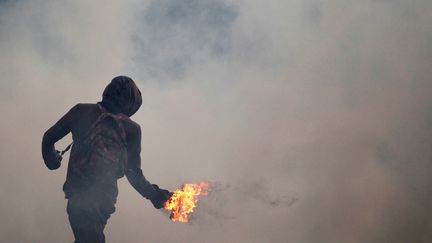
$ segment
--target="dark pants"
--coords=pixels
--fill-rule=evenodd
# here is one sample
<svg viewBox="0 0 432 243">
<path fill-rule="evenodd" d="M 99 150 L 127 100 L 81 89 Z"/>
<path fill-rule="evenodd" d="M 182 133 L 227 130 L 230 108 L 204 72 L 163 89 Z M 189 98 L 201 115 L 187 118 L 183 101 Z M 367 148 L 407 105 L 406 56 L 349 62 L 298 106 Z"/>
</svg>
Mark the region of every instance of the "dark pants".
<svg viewBox="0 0 432 243">
<path fill-rule="evenodd" d="M 67 206 L 67 212 L 69 216 L 69 220 L 75 239 L 75 243 L 105 243 L 105 237 L 103 231 L 110 215 L 115 211 L 114 202 L 111 200 L 105 200 L 87 194 L 85 195 L 76 196 L 69 198 Z"/>
</svg>

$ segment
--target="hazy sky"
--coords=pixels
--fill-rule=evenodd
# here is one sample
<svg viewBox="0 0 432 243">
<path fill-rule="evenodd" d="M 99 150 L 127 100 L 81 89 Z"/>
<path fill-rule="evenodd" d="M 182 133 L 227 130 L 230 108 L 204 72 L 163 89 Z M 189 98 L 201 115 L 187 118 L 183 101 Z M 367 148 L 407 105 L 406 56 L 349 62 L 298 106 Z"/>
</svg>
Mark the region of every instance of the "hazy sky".
<svg viewBox="0 0 432 243">
<path fill-rule="evenodd" d="M 72 242 L 73 238 L 67 219 L 65 199 L 61 188 L 65 179 L 67 155 L 60 170 L 52 171 L 46 169 L 41 158 L 40 145 L 43 133 L 76 103 L 96 102 L 100 100 L 103 89 L 114 76 L 122 74 L 134 78 L 143 94 L 143 107 L 132 117 L 142 128 L 142 165 L 144 173 L 151 182 L 173 191 L 185 182 L 212 181 L 214 186 L 210 195 L 202 200 L 190 224 L 172 223 L 166 214 L 154 208 L 128 185 L 125 179 L 121 179 L 116 213 L 110 218 L 106 230 L 107 242 L 200 242 L 381 243 L 431 242 L 432 232 L 432 2 L 428 0 L 294 0 L 290 1 L 224 0 L 146 0 L 102 1 L 4 0 L 0 2 L 0 115 L 0 163 L 0 242 Z M 56 145 L 63 149 L 72 139 L 68 136 Z"/>
</svg>

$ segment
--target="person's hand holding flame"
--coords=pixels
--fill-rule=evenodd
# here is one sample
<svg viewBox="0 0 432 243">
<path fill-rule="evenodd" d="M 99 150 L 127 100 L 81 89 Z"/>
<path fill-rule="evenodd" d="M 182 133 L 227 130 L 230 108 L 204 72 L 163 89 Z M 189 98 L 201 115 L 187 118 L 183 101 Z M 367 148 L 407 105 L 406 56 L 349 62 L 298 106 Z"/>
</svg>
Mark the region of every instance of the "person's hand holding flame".
<svg viewBox="0 0 432 243">
<path fill-rule="evenodd" d="M 158 185 L 154 184 L 151 185 L 155 188 L 156 192 L 155 196 L 151 199 L 151 201 L 153 205 L 156 209 L 160 209 L 164 207 L 165 203 L 170 199 L 173 194 L 173 193 L 169 191 L 164 189 L 160 189 Z"/>
</svg>

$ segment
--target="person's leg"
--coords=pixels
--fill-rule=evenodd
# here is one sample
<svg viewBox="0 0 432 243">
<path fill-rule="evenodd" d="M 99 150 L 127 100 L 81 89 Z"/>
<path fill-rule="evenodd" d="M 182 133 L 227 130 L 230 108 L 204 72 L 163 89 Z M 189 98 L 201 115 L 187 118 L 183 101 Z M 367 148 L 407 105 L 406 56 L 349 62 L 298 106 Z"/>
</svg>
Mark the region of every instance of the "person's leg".
<svg viewBox="0 0 432 243">
<path fill-rule="evenodd" d="M 74 199 L 69 199 L 68 203 L 67 210 L 69 216 L 69 220 L 75 239 L 75 243 L 105 243 L 105 237 L 103 232 L 108 217 L 104 216 L 101 217 L 100 212 L 98 205 L 93 202 L 86 202 L 86 200 Z M 106 220 L 100 220 L 104 218 L 106 218 Z"/>
</svg>

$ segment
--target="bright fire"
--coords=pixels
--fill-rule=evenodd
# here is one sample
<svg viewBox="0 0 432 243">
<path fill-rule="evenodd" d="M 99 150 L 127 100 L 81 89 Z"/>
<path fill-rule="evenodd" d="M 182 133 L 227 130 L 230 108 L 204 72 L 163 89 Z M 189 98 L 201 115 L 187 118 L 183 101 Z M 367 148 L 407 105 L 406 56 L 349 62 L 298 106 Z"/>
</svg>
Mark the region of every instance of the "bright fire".
<svg viewBox="0 0 432 243">
<path fill-rule="evenodd" d="M 188 214 L 193 212 L 193 210 L 196 206 L 198 200 L 198 196 L 204 195 L 208 195 L 209 183 L 204 182 L 197 184 L 184 184 L 182 189 L 176 190 L 170 199 L 165 203 L 164 208 L 171 211 L 171 215 L 170 216 L 171 220 L 175 221 L 184 222 L 188 222 Z"/>
</svg>

